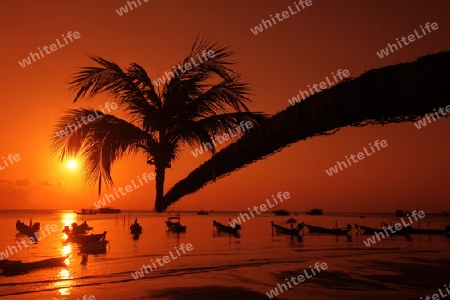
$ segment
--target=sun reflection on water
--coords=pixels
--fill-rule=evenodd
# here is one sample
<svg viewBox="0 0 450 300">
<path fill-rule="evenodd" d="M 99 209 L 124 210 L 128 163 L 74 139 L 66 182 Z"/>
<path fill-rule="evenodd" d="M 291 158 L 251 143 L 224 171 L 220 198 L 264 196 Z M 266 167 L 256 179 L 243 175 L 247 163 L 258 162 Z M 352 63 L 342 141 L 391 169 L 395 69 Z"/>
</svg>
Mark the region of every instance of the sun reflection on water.
<svg viewBox="0 0 450 300">
<path fill-rule="evenodd" d="M 71 294 L 71 290 L 75 283 L 73 275 L 69 269 L 62 269 L 57 276 L 59 280 L 53 284 L 55 288 L 58 288 L 59 295 L 64 296 L 68 296 Z M 61 213 L 61 223 L 65 226 L 70 226 L 76 222 L 76 213 Z M 73 245 L 71 244 L 62 243 L 60 250 L 61 255 L 65 256 L 69 256 L 65 261 L 65 263 L 68 267 L 70 264 L 70 255 L 73 251 Z M 62 233 L 62 242 L 68 239 L 68 237 L 66 233 Z"/>
<path fill-rule="evenodd" d="M 54 287 L 59 288 L 58 291 L 60 295 L 66 296 L 70 295 L 70 289 L 71 291 L 73 285 L 75 285 L 75 281 L 69 279 L 73 279 L 72 273 L 67 269 L 63 269 L 58 273 L 57 277 L 62 280 L 54 283 Z"/>
</svg>

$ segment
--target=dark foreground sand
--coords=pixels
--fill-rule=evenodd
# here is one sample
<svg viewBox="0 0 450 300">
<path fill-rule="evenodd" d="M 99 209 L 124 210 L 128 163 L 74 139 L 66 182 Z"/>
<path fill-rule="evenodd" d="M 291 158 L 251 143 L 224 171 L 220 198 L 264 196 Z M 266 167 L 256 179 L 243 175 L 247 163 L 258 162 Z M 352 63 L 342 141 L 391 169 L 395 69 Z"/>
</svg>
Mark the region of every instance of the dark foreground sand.
<svg viewBox="0 0 450 300">
<path fill-rule="evenodd" d="M 57 291 L 35 294 L 6 297 L 2 299 L 79 299 L 84 295 L 95 295 L 97 299 L 211 299 L 215 300 L 260 299 L 269 299 L 265 293 L 274 288 L 279 283 L 285 282 L 285 278 L 298 275 L 317 261 L 328 263 L 328 269 L 285 292 L 281 293 L 276 299 L 375 299 L 419 299 L 437 292 L 450 282 L 450 251 L 405 251 L 396 249 L 377 251 L 367 251 L 344 249 L 326 257 L 326 253 L 315 252 L 304 259 L 291 263 L 273 264 L 256 267 L 247 267 L 231 271 L 207 271 L 185 276 L 175 276 L 168 278 L 150 278 L 118 283 L 74 288 L 69 296 L 57 296 Z"/>
</svg>

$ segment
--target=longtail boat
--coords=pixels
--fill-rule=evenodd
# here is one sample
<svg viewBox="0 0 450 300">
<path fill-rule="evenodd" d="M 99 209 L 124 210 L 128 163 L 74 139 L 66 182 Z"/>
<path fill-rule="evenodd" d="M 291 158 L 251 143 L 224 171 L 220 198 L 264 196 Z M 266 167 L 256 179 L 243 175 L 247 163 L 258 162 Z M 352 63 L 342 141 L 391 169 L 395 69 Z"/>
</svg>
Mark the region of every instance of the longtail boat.
<svg viewBox="0 0 450 300">
<path fill-rule="evenodd" d="M 137 221 L 137 217 L 134 222 L 130 227 L 130 233 L 136 235 L 138 235 L 142 233 L 142 227 Z"/>
<path fill-rule="evenodd" d="M 34 236 L 36 232 L 40 230 L 40 222 L 35 222 L 37 223 L 32 224 L 32 220 L 30 220 L 30 225 L 27 225 L 19 220 L 17 220 L 16 223 L 16 230 L 18 230 L 20 234 L 28 235 L 29 236 Z"/>
<path fill-rule="evenodd" d="M 213 220 L 213 226 L 216 228 L 217 232 L 221 232 L 231 234 L 237 236 L 239 236 L 239 231 L 241 228 L 242 227 L 238 224 L 237 224 L 233 227 L 224 225 L 220 223 Z"/>
<path fill-rule="evenodd" d="M 11 276 L 25 274 L 31 271 L 44 268 L 61 267 L 65 267 L 64 261 L 69 257 L 65 256 L 66 257 L 53 258 L 32 262 L 23 262 L 19 260 L 15 261 L 9 260 L 0 260 L 0 269 L 2 269 L 1 276 Z"/>
<path fill-rule="evenodd" d="M 278 209 L 280 210 L 276 210 L 272 212 L 277 216 L 289 216 L 290 214 L 290 212 L 285 209 Z"/>
<path fill-rule="evenodd" d="M 80 252 L 86 254 L 101 254 L 106 253 L 106 247 L 109 243 L 110 242 L 104 239 L 100 239 L 102 240 L 87 242 L 89 243 L 84 243 L 80 245 Z"/>
<path fill-rule="evenodd" d="M 180 224 L 180 217 L 178 212 L 178 216 L 172 217 L 168 217 L 168 219 L 166 222 L 167 227 L 167 231 L 174 233 L 185 233 L 186 231 L 186 226 Z"/>
<path fill-rule="evenodd" d="M 82 208 L 81 211 L 72 211 L 75 213 L 81 215 L 93 215 L 97 214 L 97 210 L 92 209 L 88 209 Z"/>
<path fill-rule="evenodd" d="M 431 235 L 436 234 L 449 234 L 450 232 L 450 225 L 446 225 L 444 229 L 433 229 L 427 228 L 429 229 L 424 229 L 408 227 L 407 233 L 412 234 L 427 234 Z"/>
<path fill-rule="evenodd" d="M 282 234 L 290 235 L 294 236 L 298 236 L 300 232 L 303 228 L 303 224 L 301 223 L 300 222 L 297 226 L 297 228 L 289 228 L 279 225 L 275 224 L 272 220 L 271 222 L 271 226 L 275 229 L 277 233 Z"/>
<path fill-rule="evenodd" d="M 308 225 L 304 223 L 302 224 L 307 227 L 310 233 L 333 234 L 331 235 L 348 235 L 352 228 L 351 224 L 349 224 L 348 223 L 347 228 L 328 228 L 316 226 Z"/>
<path fill-rule="evenodd" d="M 81 225 L 79 225 L 76 223 L 72 223 L 72 229 L 69 228 L 69 226 L 65 226 L 63 230 L 63 232 L 67 234 L 67 235 L 72 234 L 77 235 L 82 234 L 86 234 L 90 231 L 93 230 L 93 227 L 89 226 L 85 220 Z"/>
<path fill-rule="evenodd" d="M 73 242 L 75 242 L 81 244 L 86 244 L 100 241 L 106 239 L 106 231 L 105 231 L 101 234 L 79 235 L 74 235 L 76 234 L 69 235 L 68 241 Z"/>
<path fill-rule="evenodd" d="M 306 212 L 307 215 L 323 215 L 323 211 L 322 209 L 318 209 L 314 208 L 315 209 L 311 209 L 311 210 Z"/>
</svg>

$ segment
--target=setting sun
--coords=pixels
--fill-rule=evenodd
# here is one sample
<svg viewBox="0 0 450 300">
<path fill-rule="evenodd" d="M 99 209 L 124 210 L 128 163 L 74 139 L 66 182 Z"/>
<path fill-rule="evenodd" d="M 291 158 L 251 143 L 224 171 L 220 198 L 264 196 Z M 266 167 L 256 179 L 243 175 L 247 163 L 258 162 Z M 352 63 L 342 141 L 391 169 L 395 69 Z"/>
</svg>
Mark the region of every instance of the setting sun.
<svg viewBox="0 0 450 300">
<path fill-rule="evenodd" d="M 67 164 L 67 167 L 70 169 L 74 169 L 78 167 L 78 164 L 76 160 L 69 160 Z"/>
</svg>

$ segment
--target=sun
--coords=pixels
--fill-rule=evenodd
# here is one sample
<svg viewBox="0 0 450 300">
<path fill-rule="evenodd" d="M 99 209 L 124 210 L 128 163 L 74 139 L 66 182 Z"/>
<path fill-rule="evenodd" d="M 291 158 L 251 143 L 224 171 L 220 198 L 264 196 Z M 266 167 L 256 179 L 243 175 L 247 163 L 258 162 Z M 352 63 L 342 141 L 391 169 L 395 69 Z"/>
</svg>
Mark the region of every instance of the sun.
<svg viewBox="0 0 450 300">
<path fill-rule="evenodd" d="M 76 160 L 72 159 L 73 160 L 69 160 L 67 163 L 67 167 L 70 169 L 76 169 L 78 166 L 78 164 Z"/>
</svg>

